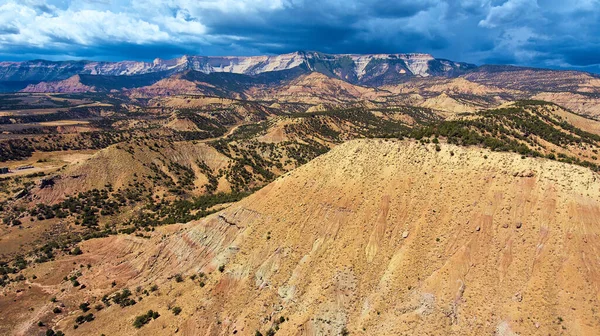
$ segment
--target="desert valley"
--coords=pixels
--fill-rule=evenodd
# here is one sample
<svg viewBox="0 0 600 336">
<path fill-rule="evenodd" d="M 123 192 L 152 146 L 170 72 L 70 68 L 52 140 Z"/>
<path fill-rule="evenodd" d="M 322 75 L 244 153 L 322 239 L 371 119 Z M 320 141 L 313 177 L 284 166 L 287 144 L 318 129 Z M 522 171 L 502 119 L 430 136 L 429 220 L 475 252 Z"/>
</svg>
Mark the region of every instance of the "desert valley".
<svg viewBox="0 0 600 336">
<path fill-rule="evenodd" d="M 499 65 L 478 65 L 435 58 L 427 54 L 330 54 L 303 51 L 279 55 L 239 57 L 188 56 L 151 62 L 47 61 L 0 62 L 0 335 L 600 335 L 600 76 L 591 73 Z"/>
</svg>

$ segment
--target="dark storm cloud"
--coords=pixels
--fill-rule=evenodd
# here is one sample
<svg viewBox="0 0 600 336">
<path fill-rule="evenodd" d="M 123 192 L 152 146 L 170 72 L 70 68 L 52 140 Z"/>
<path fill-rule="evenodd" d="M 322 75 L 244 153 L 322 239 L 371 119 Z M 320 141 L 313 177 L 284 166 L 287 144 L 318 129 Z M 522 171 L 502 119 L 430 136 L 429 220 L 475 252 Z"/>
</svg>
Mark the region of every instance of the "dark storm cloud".
<svg viewBox="0 0 600 336">
<path fill-rule="evenodd" d="M 168 58 L 187 54 L 224 55 L 242 55 L 291 52 L 298 50 L 315 50 L 334 53 L 373 53 L 428 52 L 437 57 L 476 63 L 496 63 L 558 68 L 577 68 L 596 71 L 600 65 L 600 0 L 561 1 L 555 0 L 404 0 L 393 1 L 373 0 L 168 0 L 46 0 L 0 0 L 0 57 L 6 59 L 42 56 L 57 59 L 68 58 L 106 59 L 110 60 Z"/>
<path fill-rule="evenodd" d="M 402 1 L 396 2 L 384 1 L 368 2 L 364 1 L 356 2 L 315 1 L 308 3 L 304 2 L 287 4 L 275 10 L 261 11 L 252 15 L 245 15 L 236 11 L 227 12 L 217 9 L 201 12 L 202 20 L 210 34 L 226 36 L 244 37 L 243 45 L 266 52 L 289 52 L 299 50 L 315 50 L 342 53 L 368 53 L 410 51 L 418 51 L 423 49 L 434 50 L 447 46 L 449 41 L 437 31 L 437 27 L 422 24 L 411 20 L 419 21 L 418 15 L 440 5 L 432 1 Z"/>
</svg>

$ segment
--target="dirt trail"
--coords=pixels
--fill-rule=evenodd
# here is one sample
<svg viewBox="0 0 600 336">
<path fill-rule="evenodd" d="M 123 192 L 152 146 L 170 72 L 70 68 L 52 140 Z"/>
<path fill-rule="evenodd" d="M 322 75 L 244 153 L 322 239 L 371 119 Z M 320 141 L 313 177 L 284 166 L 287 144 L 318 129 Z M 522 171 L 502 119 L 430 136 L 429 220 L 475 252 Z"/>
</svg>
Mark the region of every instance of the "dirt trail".
<svg viewBox="0 0 600 336">
<path fill-rule="evenodd" d="M 224 134 L 218 137 L 206 139 L 204 139 L 198 142 L 200 142 L 205 143 L 227 138 L 235 132 L 239 127 L 244 126 L 250 124 L 248 123 L 243 123 L 234 126 L 231 128 Z"/>
</svg>

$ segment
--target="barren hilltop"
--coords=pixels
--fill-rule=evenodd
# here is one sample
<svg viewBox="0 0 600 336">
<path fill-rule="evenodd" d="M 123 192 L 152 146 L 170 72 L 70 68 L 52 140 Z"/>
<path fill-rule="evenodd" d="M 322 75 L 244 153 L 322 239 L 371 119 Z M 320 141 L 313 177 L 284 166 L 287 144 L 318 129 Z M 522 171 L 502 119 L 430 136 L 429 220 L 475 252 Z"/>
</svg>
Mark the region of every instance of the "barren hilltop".
<svg viewBox="0 0 600 336">
<path fill-rule="evenodd" d="M 353 140 L 274 180 L 261 190 L 226 209 L 188 224 L 159 227 L 141 237 L 120 235 L 82 242 L 81 253 L 27 268 L 25 277 L 38 276 L 29 290 L 0 298 L 3 315 L 3 331 L 16 330 L 18 334 L 32 334 L 39 320 L 49 319 L 70 335 L 174 335 L 252 335 L 276 333 L 280 335 L 410 335 L 440 334 L 461 335 L 556 335 L 563 334 L 594 335 L 600 328 L 598 293 L 600 278 L 596 265 L 600 262 L 597 219 L 600 212 L 600 180 L 590 169 L 540 158 L 524 158 L 519 155 L 445 144 L 423 144 L 413 141 L 383 140 Z M 94 321 L 73 328 L 81 302 L 93 307 Z M 71 282 L 62 280 L 72 276 L 86 288 L 74 287 Z M 31 303 L 42 298 L 45 304 L 29 312 Z M 140 318 L 151 309 L 157 317 Z M 136 330 L 136 317 L 144 324 Z M 60 315 L 51 311 L 60 306 Z"/>
</svg>

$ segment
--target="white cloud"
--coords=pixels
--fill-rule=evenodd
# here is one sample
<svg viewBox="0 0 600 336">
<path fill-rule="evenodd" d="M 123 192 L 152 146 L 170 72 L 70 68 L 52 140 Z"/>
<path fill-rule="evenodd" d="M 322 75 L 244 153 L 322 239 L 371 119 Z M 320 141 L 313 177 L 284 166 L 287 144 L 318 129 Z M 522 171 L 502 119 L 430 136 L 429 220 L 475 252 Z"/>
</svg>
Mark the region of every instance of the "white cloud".
<svg viewBox="0 0 600 336">
<path fill-rule="evenodd" d="M 147 20 L 131 12 L 114 12 L 107 10 L 81 9 L 61 9 L 35 1 L 30 1 L 21 5 L 12 0 L 0 6 L 0 50 L 16 44 L 22 44 L 30 47 L 51 48 L 58 44 L 72 44 L 86 46 L 92 46 L 97 43 L 117 43 L 146 44 L 159 42 L 180 41 L 190 38 L 197 42 L 201 36 L 206 33 L 206 28 L 202 23 L 195 19 L 186 20 L 179 12 L 175 16 L 163 14 L 151 16 L 151 20 Z M 15 31 L 19 34 L 8 34 Z M 50 8 L 53 10 L 39 10 Z"/>
<path fill-rule="evenodd" d="M 134 18 L 122 13 L 114 13 L 107 11 L 82 10 L 77 12 L 65 11 L 56 16 L 41 15 L 36 17 L 35 22 L 37 28 L 33 28 L 34 32 L 40 33 L 45 36 L 69 40 L 82 45 L 90 45 L 99 41 L 111 42 L 112 41 L 119 41 L 128 43 L 141 44 L 165 40 L 169 38 L 169 34 L 161 29 L 158 25 Z"/>
<path fill-rule="evenodd" d="M 478 22 L 481 27 L 492 28 L 512 22 L 518 19 L 529 15 L 537 8 L 537 4 L 536 0 L 508 0 L 501 5 L 491 7 L 485 19 Z"/>
<path fill-rule="evenodd" d="M 20 43 L 31 47 L 50 48 L 57 44 L 65 44 L 69 43 L 86 46 L 101 42 L 144 44 L 161 42 L 170 43 L 202 42 L 207 40 L 207 28 L 200 20 L 211 11 L 234 13 L 245 15 L 262 11 L 274 11 L 284 7 L 284 0 L 141 0 L 114 1 L 96 0 L 77 0 L 69 1 L 67 7 L 57 7 L 44 0 L 9 0 L 0 6 L 0 51 Z"/>
</svg>

